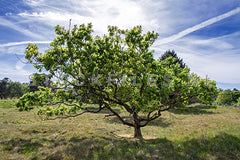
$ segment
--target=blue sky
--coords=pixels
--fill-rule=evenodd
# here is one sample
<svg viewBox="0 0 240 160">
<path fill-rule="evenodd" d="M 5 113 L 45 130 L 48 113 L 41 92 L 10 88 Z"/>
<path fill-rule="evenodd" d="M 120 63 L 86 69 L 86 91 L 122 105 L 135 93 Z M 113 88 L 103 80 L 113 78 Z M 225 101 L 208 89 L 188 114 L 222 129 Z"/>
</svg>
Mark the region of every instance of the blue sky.
<svg viewBox="0 0 240 160">
<path fill-rule="evenodd" d="M 42 52 L 48 48 L 49 42 L 55 38 L 54 27 L 59 24 L 68 28 L 69 19 L 72 19 L 72 24 L 79 24 L 92 22 L 94 27 L 95 33 L 101 35 L 106 33 L 108 25 L 118 26 L 123 29 L 130 28 L 137 25 L 142 25 L 145 31 L 154 31 L 158 32 L 160 36 L 152 48 L 156 51 L 153 57 L 157 58 L 167 50 L 175 50 L 179 57 L 183 58 L 185 63 L 189 66 L 192 71 L 203 77 L 207 76 L 211 79 L 217 81 L 218 87 L 225 89 L 240 88 L 240 61 L 240 0 L 199 0 L 195 1 L 191 0 L 131 0 L 68 0 L 64 1 L 60 0 L 0 0 L 0 66 L 0 79 L 7 77 L 14 81 L 29 82 L 29 75 L 36 71 L 30 64 L 24 64 L 24 51 L 28 42 L 37 43 Z"/>
</svg>

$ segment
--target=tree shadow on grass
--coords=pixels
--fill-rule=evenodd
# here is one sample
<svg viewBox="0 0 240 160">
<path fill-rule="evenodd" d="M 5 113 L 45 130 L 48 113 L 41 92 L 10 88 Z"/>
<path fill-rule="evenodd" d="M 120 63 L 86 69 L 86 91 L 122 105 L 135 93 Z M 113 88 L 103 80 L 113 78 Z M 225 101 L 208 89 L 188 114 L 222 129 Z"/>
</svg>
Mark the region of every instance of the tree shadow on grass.
<svg viewBox="0 0 240 160">
<path fill-rule="evenodd" d="M 165 128 L 171 125 L 171 121 L 170 123 L 169 119 L 160 117 L 161 118 L 158 118 L 150 122 L 149 122 L 148 126 L 159 126 L 163 128 Z"/>
<path fill-rule="evenodd" d="M 154 139 L 148 140 L 141 140 L 120 138 L 104 137 L 80 138 L 76 138 L 72 137 L 69 141 L 70 144 L 63 153 L 58 152 L 47 158 L 51 159 L 57 156 L 65 154 L 69 154 L 75 159 L 144 159 L 142 160 L 149 159 L 214 159 L 240 159 L 240 139 L 235 136 L 230 135 L 225 133 L 222 133 L 212 138 L 200 137 L 202 138 L 189 140 L 182 142 L 173 142 L 167 139 L 163 138 Z"/>
<path fill-rule="evenodd" d="M 209 159 L 240 159 L 240 140 L 238 137 L 224 133 L 220 133 L 214 137 L 210 137 L 203 136 L 197 139 L 183 140 L 174 142 L 164 138 L 160 138 L 148 140 L 142 140 L 121 138 L 117 138 L 109 136 L 103 136 L 103 135 L 87 137 L 79 137 L 73 136 L 69 138 L 60 138 L 51 140 L 42 138 L 37 141 L 39 142 L 34 142 L 30 139 L 26 140 L 19 139 L 2 142 L 0 143 L 6 150 L 14 152 L 18 148 L 29 148 L 32 154 L 30 159 L 47 159 L 51 160 L 58 159 L 145 159 Z M 21 150 L 18 154 L 23 154 L 25 150 Z M 42 143 L 48 143 L 48 146 L 43 146 Z M 32 152 L 37 150 L 44 150 L 40 152 Z"/>
<path fill-rule="evenodd" d="M 240 139 L 236 136 L 225 133 L 221 133 L 212 138 L 207 138 L 203 136 L 199 139 L 194 139 L 183 142 L 181 145 L 182 146 L 177 149 L 178 152 L 183 152 L 186 157 L 191 157 L 191 159 L 240 159 Z"/>
<path fill-rule="evenodd" d="M 1 148 L 5 151 L 12 151 L 16 152 L 20 154 L 30 154 L 38 151 L 39 148 L 42 147 L 42 144 L 38 142 L 34 142 L 30 139 L 14 138 L 16 139 L 12 139 L 7 141 L 0 142 L 0 143 L 3 147 Z"/>
<path fill-rule="evenodd" d="M 204 114 L 215 114 L 214 112 L 209 110 L 209 109 L 213 109 L 214 107 L 204 105 L 200 104 L 196 104 L 198 105 L 184 107 L 180 108 L 173 109 L 169 110 L 171 112 L 175 114 L 186 114 L 184 115 L 191 114 L 195 115 Z"/>
</svg>

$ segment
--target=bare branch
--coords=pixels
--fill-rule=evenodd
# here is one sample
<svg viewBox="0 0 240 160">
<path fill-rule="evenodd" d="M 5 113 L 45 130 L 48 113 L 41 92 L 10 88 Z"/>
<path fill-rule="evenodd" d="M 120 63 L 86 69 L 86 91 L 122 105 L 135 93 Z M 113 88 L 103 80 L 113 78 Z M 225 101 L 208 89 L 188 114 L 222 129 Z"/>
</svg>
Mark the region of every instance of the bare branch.
<svg viewBox="0 0 240 160">
<path fill-rule="evenodd" d="M 21 60 L 21 57 L 20 59 L 16 53 L 15 55 L 20 62 L 24 64 L 28 64 L 28 62 L 25 62 Z"/>
</svg>

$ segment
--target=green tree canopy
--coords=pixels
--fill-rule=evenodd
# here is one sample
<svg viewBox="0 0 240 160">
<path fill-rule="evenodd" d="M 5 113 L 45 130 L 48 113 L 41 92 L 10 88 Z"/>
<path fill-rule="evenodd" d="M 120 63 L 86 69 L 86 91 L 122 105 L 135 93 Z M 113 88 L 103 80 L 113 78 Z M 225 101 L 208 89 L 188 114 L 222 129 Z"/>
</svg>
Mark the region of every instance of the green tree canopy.
<svg viewBox="0 0 240 160">
<path fill-rule="evenodd" d="M 29 83 L 30 90 L 31 92 L 38 91 L 38 87 L 40 86 L 47 87 L 51 87 L 51 83 L 52 83 L 50 79 L 51 79 L 52 76 L 50 75 L 48 75 L 44 73 L 42 74 L 34 73 L 34 74 L 30 76 L 30 85 Z"/>
<path fill-rule="evenodd" d="M 212 104 L 217 90 L 215 82 L 208 79 L 202 79 L 198 76 L 194 74 L 189 74 L 189 67 L 181 68 L 180 63 L 172 63 L 177 60 L 171 56 L 162 61 L 156 60 L 152 57 L 154 52 L 149 49 L 159 35 L 154 32 L 148 32 L 144 34 L 141 25 L 128 30 L 122 30 L 117 27 L 108 27 L 108 33 L 103 36 L 93 36 L 92 24 L 85 25 L 83 24 L 79 26 L 75 25 L 71 31 L 67 30 L 60 26 L 56 26 L 55 31 L 58 37 L 50 44 L 50 48 L 43 53 L 39 53 L 37 45 L 29 44 L 25 51 L 27 60 L 35 66 L 39 71 L 46 70 L 53 76 L 58 78 L 57 85 L 65 89 L 60 89 L 54 94 L 50 88 L 40 87 L 39 91 L 27 94 L 20 98 L 17 104 L 18 110 L 32 110 L 36 105 L 40 107 L 38 114 L 44 114 L 47 116 L 55 116 L 66 117 L 77 116 L 87 112 L 97 113 L 103 109 L 107 109 L 112 113 L 111 116 L 116 116 L 124 124 L 134 128 L 134 137 L 142 139 L 141 128 L 149 124 L 149 122 L 161 116 L 161 112 L 168 110 L 182 104 L 187 104 L 189 99 L 194 96 L 198 96 L 203 103 Z M 121 114 L 116 111 L 118 107 L 125 109 L 130 114 L 130 119 L 124 119 Z M 83 97 L 90 103 L 100 104 L 95 110 L 84 105 L 81 101 Z"/>
<path fill-rule="evenodd" d="M 7 85 L 10 81 L 10 79 L 6 77 L 1 80 L 0 81 L 0 97 L 1 99 L 5 99 L 7 97 L 7 93 L 6 88 L 7 90 Z"/>
<path fill-rule="evenodd" d="M 240 96 L 238 99 L 237 105 L 240 106 Z"/>
<path fill-rule="evenodd" d="M 238 103 L 238 100 L 240 96 L 240 91 L 238 91 L 234 89 L 232 91 L 229 89 L 227 90 L 225 90 L 219 93 L 217 97 L 217 103 L 220 105 L 230 105 Z"/>
<path fill-rule="evenodd" d="M 232 92 L 233 103 L 237 103 L 240 96 L 240 91 L 239 91 L 235 89 L 233 89 Z"/>
<path fill-rule="evenodd" d="M 18 98 L 22 96 L 29 91 L 29 85 L 25 83 L 15 82 L 9 82 L 7 85 L 6 92 L 6 96 L 9 98 Z"/>
<path fill-rule="evenodd" d="M 182 61 L 184 60 L 178 57 L 176 52 L 173 50 L 171 51 L 169 50 L 167 51 L 162 55 L 161 56 L 159 59 L 161 61 L 162 61 L 170 57 L 176 58 L 174 59 L 176 60 L 172 63 L 177 64 L 178 62 L 178 65 L 179 63 L 181 68 L 185 68 L 186 66 L 186 64 Z"/>
<path fill-rule="evenodd" d="M 233 98 L 231 90 L 226 90 L 221 92 L 220 92 L 217 97 L 217 103 L 220 105 L 231 105 L 233 102 Z"/>
</svg>

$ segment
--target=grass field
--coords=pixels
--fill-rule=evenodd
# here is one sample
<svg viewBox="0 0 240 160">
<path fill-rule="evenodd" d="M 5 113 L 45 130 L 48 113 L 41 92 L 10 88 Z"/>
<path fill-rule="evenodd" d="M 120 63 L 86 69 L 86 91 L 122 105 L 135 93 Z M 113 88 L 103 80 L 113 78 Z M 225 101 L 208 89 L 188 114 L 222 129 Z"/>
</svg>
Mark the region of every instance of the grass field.
<svg viewBox="0 0 240 160">
<path fill-rule="evenodd" d="M 164 112 L 161 117 L 142 129 L 142 133 L 146 140 L 138 140 L 131 138 L 125 138 L 133 134 L 133 129 L 123 125 L 114 117 L 105 118 L 105 115 L 109 112 L 105 111 L 99 114 L 86 114 L 78 117 L 61 120 L 62 119 L 52 120 L 43 120 L 36 115 L 36 111 L 26 112 L 18 112 L 14 105 L 14 101 L 1 100 L 0 105 L 0 159 L 67 159 L 162 159 L 234 159 L 240 159 L 240 109 L 232 107 L 217 107 L 216 109 L 198 105 L 189 106 L 184 112 L 176 111 Z"/>
</svg>

